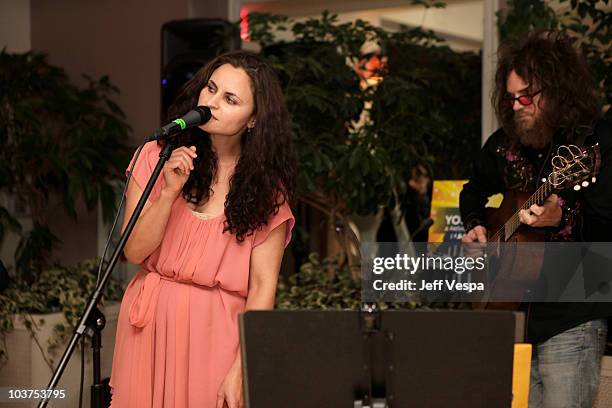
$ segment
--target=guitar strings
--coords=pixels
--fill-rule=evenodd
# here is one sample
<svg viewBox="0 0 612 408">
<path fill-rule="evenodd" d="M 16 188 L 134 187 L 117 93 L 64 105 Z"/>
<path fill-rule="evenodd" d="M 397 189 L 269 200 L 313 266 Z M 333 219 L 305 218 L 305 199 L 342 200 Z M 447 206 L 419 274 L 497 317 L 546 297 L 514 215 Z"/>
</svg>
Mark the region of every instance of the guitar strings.
<svg viewBox="0 0 612 408">
<path fill-rule="evenodd" d="M 582 159 L 589 156 L 587 152 L 574 145 L 560 146 L 557 151 L 557 155 L 550 160 L 553 167 L 553 171 L 542 185 L 536 191 L 514 214 L 496 233 L 491 236 L 489 240 L 493 242 L 504 241 L 508 240 L 521 224 L 519 214 L 520 210 L 527 210 L 534 204 L 541 205 L 552 191 L 553 187 L 557 188 L 573 178 L 572 176 L 589 173 L 588 165 L 584 163 Z M 575 166 L 579 168 L 573 173 L 567 174 Z"/>
</svg>

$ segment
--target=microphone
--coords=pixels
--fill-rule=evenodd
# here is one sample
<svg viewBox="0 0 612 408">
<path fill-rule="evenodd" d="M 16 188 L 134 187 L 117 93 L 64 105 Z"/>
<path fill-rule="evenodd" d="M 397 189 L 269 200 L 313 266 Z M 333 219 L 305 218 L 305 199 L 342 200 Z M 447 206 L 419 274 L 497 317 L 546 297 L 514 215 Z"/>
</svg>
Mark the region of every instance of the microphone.
<svg viewBox="0 0 612 408">
<path fill-rule="evenodd" d="M 210 109 L 205 106 L 199 106 L 187 112 L 183 117 L 174 120 L 168 124 L 158 129 L 145 139 L 145 143 L 150 141 L 162 139 L 178 133 L 189 128 L 201 125 L 209 121 L 212 115 Z"/>
</svg>

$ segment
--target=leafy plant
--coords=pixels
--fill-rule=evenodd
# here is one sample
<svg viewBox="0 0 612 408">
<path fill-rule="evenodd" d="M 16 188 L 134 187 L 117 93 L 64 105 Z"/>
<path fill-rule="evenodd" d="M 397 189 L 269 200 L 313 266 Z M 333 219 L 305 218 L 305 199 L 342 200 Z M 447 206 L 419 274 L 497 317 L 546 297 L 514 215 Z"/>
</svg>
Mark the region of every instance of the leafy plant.
<svg viewBox="0 0 612 408">
<path fill-rule="evenodd" d="M 45 55 L 38 53 L 12 54 L 3 49 L 0 53 L 0 139 L 4 142 L 0 153 L 0 194 L 25 205 L 28 217 L 33 221 L 33 230 L 25 231 L 15 214 L 0 205 L 0 246 L 8 230 L 21 236 L 15 256 L 17 278 L 29 283 L 35 282 L 37 272 L 49 266 L 53 249 L 60 241 L 47 226 L 46 211 L 50 201 L 60 198 L 67 214 L 76 219 L 76 204 L 81 199 L 90 210 L 100 202 L 105 222 L 111 220 L 116 210 L 113 181 L 122 178 L 123 168 L 129 157 L 127 139 L 130 129 L 120 108 L 110 97 L 119 92 L 106 76 L 96 80 L 85 76 L 88 85 L 82 90 L 71 83 L 63 69 L 49 64 Z"/>
<path fill-rule="evenodd" d="M 51 366 L 53 361 L 53 356 L 58 346 L 63 343 L 72 332 L 84 310 L 87 301 L 96 286 L 98 265 L 99 259 L 84 260 L 73 267 L 68 267 L 56 265 L 43 271 L 37 276 L 37 280 L 31 285 L 13 283 L 4 292 L 0 293 L 0 364 L 5 363 L 8 357 L 5 340 L 5 336 L 14 329 L 14 324 L 16 317 L 22 319 L 26 328 L 36 342 L 47 363 Z M 40 343 L 37 336 L 37 328 L 45 323 L 44 319 L 34 319 L 33 314 L 57 313 L 62 312 L 68 324 L 62 324 L 54 326 L 54 335 L 46 346 Z M 123 291 L 122 287 L 116 279 L 111 277 L 105 291 L 104 301 L 120 301 Z"/>
<path fill-rule="evenodd" d="M 377 210 L 378 203 L 385 203 L 388 199 L 388 169 L 384 165 L 384 155 L 373 154 L 362 136 L 367 136 L 355 125 L 364 109 L 366 96 L 360 86 L 360 77 L 346 61 L 359 59 L 362 43 L 376 35 L 376 28 L 360 20 L 350 23 L 338 24 L 336 15 L 324 13 L 320 19 L 310 19 L 304 22 L 294 23 L 283 17 L 258 14 L 249 17 L 250 37 L 260 42 L 262 53 L 280 73 L 291 117 L 300 162 L 300 198 L 324 210 L 332 217 L 343 217 L 352 212 L 366 214 Z M 291 42 L 273 44 L 274 36 L 272 31 L 278 25 L 289 24 L 295 40 Z"/>
<path fill-rule="evenodd" d="M 361 284 L 353 279 L 347 265 L 341 265 L 339 259 L 331 260 L 325 257 L 322 261 L 317 253 L 310 253 L 308 262 L 301 265 L 299 273 L 290 275 L 287 279 L 279 281 L 276 297 L 276 308 L 283 309 L 358 309 L 361 301 Z"/>
<path fill-rule="evenodd" d="M 476 54 L 459 54 L 452 51 L 430 32 L 419 29 L 403 29 L 397 33 L 391 33 L 360 20 L 340 24 L 336 15 L 325 12 L 319 17 L 296 23 L 284 16 L 250 13 L 249 18 L 250 38 L 262 46 L 262 54 L 280 73 L 291 117 L 300 164 L 299 197 L 301 201 L 322 211 L 329 216 L 329 225 L 346 232 L 347 218 L 350 214 L 371 215 L 406 192 L 406 176 L 417 163 L 439 156 L 438 164 L 452 163 L 455 167 L 448 166 L 445 175 L 464 164 L 469 169 L 469 158 L 479 146 L 480 65 Z M 366 86 L 355 69 L 373 54 L 361 52 L 364 44 L 379 44 L 381 60 L 389 58 L 389 65 L 379 67 L 377 72 L 384 80 L 377 86 Z M 275 42 L 275 31 L 291 31 L 293 38 L 292 42 Z M 457 103 L 465 94 L 476 105 Z M 422 2 L 431 7 L 440 7 L 436 2 Z M 418 52 L 414 54 L 403 53 L 404 48 Z M 450 142 L 454 138 L 462 139 L 461 143 Z"/>
<path fill-rule="evenodd" d="M 276 308 L 289 310 L 302 309 L 338 309 L 359 310 L 361 305 L 361 282 L 354 279 L 348 265 L 338 258 L 334 259 L 326 258 L 320 259 L 319 253 L 310 253 L 307 262 L 301 265 L 300 272 L 279 281 L 276 296 Z M 399 302 L 392 304 L 378 303 L 379 310 L 392 309 L 414 309 L 420 305 L 414 302 Z"/>
<path fill-rule="evenodd" d="M 373 95 L 372 120 L 380 142 L 388 148 L 392 161 L 408 172 L 414 165 L 413 157 L 419 157 L 421 162 L 430 165 L 437 179 L 459 179 L 468 177 L 471 171 L 471 157 L 477 154 L 480 144 L 481 108 L 481 55 L 473 52 L 455 52 L 439 38 L 432 33 L 417 28 L 388 34 L 383 43 L 384 54 L 388 57 L 384 78 Z M 406 155 L 407 148 L 412 154 Z M 403 179 L 410 178 L 405 174 Z"/>
</svg>

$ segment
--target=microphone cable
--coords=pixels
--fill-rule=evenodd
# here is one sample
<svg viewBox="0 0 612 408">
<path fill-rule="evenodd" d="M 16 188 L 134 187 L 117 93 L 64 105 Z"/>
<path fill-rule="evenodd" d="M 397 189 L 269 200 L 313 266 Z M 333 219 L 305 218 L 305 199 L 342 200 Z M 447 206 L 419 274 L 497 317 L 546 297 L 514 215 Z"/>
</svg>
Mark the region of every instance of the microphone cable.
<svg viewBox="0 0 612 408">
<path fill-rule="evenodd" d="M 132 177 L 133 170 L 145 143 L 143 143 L 138 148 L 135 154 L 128 172 L 128 176 L 123 189 L 121 197 L 112 226 L 106 240 L 104 250 L 99 262 L 95 287 L 94 291 L 99 288 L 102 270 L 111 241 L 118 222 L 119 216 L 124 203 L 128 185 Z M 81 365 L 80 376 L 79 399 L 79 408 L 82 408 L 84 380 L 85 372 L 84 374 L 85 364 L 85 339 L 83 336 L 81 343 Z"/>
</svg>

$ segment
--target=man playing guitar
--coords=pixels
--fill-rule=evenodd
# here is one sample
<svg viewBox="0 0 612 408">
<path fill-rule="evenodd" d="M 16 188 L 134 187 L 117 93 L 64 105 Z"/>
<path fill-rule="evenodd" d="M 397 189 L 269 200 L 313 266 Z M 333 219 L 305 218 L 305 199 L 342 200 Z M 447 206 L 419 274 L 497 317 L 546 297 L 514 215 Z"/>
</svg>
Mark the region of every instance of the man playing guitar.
<svg viewBox="0 0 612 408">
<path fill-rule="evenodd" d="M 484 207 L 488 197 L 494 194 L 508 192 L 532 193 L 544 182 L 552 169 L 551 160 L 560 145 L 590 146 L 599 143 L 601 158 L 597 183 L 579 191 L 570 190 L 549 195 L 541 205 L 534 204 L 518 213 L 521 223 L 539 230 L 547 241 L 563 241 L 606 242 L 612 235 L 612 127 L 603 118 L 598 86 L 593 78 L 585 61 L 568 36 L 560 32 L 547 31 L 532 33 L 517 41 L 504 44 L 499 48 L 493 103 L 501 127 L 489 137 L 474 165 L 473 175 L 460 194 L 460 209 L 466 232 L 463 242 L 487 242 L 492 229 L 487 224 Z M 523 307 L 527 312 L 527 338 L 533 345 L 529 403 L 529 408 L 582 408 L 591 407 L 597 392 L 601 360 L 605 345 L 607 326 L 606 318 L 612 315 L 612 303 L 532 303 Z"/>
</svg>

